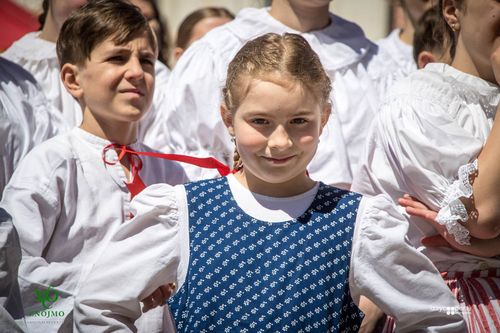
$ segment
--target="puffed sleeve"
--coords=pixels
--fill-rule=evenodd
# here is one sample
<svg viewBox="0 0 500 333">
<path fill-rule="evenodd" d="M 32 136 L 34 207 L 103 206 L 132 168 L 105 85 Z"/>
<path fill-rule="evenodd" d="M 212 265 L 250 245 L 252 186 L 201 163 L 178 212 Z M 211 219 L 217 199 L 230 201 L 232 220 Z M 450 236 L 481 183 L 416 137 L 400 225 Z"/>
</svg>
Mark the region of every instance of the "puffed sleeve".
<svg viewBox="0 0 500 333">
<path fill-rule="evenodd" d="M 131 209 L 135 217 L 121 226 L 94 265 L 75 300 L 74 317 L 75 331 L 80 332 L 113 331 L 135 331 L 134 321 L 141 316 L 140 301 L 162 285 L 172 282 L 178 282 L 178 269 L 181 258 L 180 230 L 188 230 L 180 228 L 180 223 L 186 223 L 186 209 L 184 187 L 175 187 L 165 184 L 156 184 L 147 188 L 132 200 Z"/>
<path fill-rule="evenodd" d="M 458 308 L 458 302 L 431 261 L 407 242 L 405 237 L 408 230 L 408 223 L 406 219 L 398 210 L 387 196 L 381 195 L 371 198 L 364 197 L 360 205 L 356 222 L 351 261 L 350 280 L 351 293 L 355 302 L 359 303 L 359 298 L 362 294 L 367 297 L 380 307 L 383 311 L 396 319 L 396 332 L 467 332 L 466 323 L 459 313 L 449 314 L 441 310 L 449 307 Z"/>
<path fill-rule="evenodd" d="M 400 197 L 407 191 L 435 210 L 439 209 L 447 191 L 454 179 L 460 166 L 469 162 L 471 156 L 476 156 L 483 144 L 482 140 L 471 135 L 471 130 L 461 127 L 459 119 L 450 113 L 467 113 L 461 111 L 462 106 L 449 107 L 455 111 L 445 111 L 442 105 L 438 103 L 411 96 L 399 96 L 384 103 L 368 135 L 360 169 L 355 174 L 352 189 L 363 194 L 374 195 L 384 192 L 394 199 Z"/>
</svg>

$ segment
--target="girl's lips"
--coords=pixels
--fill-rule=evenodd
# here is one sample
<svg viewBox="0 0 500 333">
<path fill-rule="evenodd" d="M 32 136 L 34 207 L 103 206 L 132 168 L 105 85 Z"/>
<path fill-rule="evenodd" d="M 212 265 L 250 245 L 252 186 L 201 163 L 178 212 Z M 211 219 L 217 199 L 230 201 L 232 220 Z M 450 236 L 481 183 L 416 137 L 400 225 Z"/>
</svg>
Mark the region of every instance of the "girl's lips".
<svg viewBox="0 0 500 333">
<path fill-rule="evenodd" d="M 278 164 L 283 164 L 287 162 L 292 159 L 295 155 L 286 157 L 279 158 L 275 158 L 267 157 L 263 156 L 263 158 L 273 163 Z"/>
</svg>

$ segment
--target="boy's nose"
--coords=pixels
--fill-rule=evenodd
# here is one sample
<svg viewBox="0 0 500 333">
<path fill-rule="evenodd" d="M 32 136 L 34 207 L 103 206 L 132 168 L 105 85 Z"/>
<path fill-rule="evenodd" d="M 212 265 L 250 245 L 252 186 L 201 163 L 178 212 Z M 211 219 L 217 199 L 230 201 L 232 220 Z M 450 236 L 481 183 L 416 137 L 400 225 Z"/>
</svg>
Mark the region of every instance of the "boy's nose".
<svg viewBox="0 0 500 333">
<path fill-rule="evenodd" d="M 268 146 L 272 149 L 284 149 L 288 148 L 292 146 L 292 141 L 286 130 L 283 126 L 279 125 L 274 130 L 271 134 L 268 139 Z"/>
<path fill-rule="evenodd" d="M 144 70 L 140 61 L 140 60 L 134 57 L 131 57 L 127 65 L 126 78 L 129 79 L 139 79 L 143 77 L 144 75 Z"/>
</svg>

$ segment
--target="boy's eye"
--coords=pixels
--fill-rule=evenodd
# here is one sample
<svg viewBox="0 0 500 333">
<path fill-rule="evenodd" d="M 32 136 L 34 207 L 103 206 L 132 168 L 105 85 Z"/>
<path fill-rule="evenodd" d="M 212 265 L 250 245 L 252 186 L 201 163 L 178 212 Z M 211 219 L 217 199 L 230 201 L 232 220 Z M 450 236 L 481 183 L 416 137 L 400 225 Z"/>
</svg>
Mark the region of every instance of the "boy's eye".
<svg viewBox="0 0 500 333">
<path fill-rule="evenodd" d="M 154 66 L 155 61 L 149 58 L 145 58 L 141 59 L 141 61 L 143 64 L 152 65 Z"/>
<path fill-rule="evenodd" d="M 296 119 L 292 119 L 291 123 L 294 124 L 304 124 L 308 122 L 307 119 L 303 118 L 294 118 Z"/>
<path fill-rule="evenodd" d="M 113 62 L 122 62 L 126 60 L 124 56 L 120 55 L 114 55 L 116 56 L 112 56 L 108 58 L 108 61 Z"/>
<path fill-rule="evenodd" d="M 268 121 L 262 118 L 254 118 L 256 119 L 252 119 L 251 121 L 253 124 L 260 125 L 268 124 Z"/>
</svg>

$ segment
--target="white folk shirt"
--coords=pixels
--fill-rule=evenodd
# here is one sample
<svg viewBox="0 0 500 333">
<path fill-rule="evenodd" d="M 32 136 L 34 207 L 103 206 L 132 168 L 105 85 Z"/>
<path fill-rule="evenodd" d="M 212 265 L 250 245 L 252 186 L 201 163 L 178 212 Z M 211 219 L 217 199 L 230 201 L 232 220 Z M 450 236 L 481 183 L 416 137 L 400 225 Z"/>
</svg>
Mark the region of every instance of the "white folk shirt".
<svg viewBox="0 0 500 333">
<path fill-rule="evenodd" d="M 181 57 L 173 70 L 167 90 L 168 98 L 165 119 L 158 125 L 163 127 L 163 136 L 158 136 L 158 142 L 145 142 L 156 149 L 177 153 L 209 155 L 231 164 L 234 146 L 220 116 L 221 92 L 225 82 L 228 65 L 240 48 L 248 41 L 263 34 L 271 32 L 282 34 L 286 32 L 300 34 L 306 39 L 317 54 L 333 82 L 333 90 L 331 98 L 333 104 L 331 117 L 323 132 L 316 155 L 308 169 L 312 178 L 344 188 L 349 187 L 352 181 L 352 174 L 362 147 L 363 140 L 377 108 L 386 73 L 390 71 L 390 58 L 381 60 L 376 57 L 377 46 L 367 39 L 359 26 L 330 13 L 331 24 L 324 29 L 306 33 L 301 33 L 286 26 L 273 18 L 269 13 L 269 8 L 258 9 L 248 8 L 241 11 L 234 20 L 209 32 L 201 39 L 193 44 Z"/>
<path fill-rule="evenodd" d="M 385 38 L 381 39 L 376 42 L 382 52 L 383 52 L 393 60 L 395 66 L 391 70 L 393 73 L 391 78 L 396 81 L 405 77 L 418 69 L 413 56 L 413 47 L 403 42 L 400 38 L 401 29 L 395 29 Z"/>
<path fill-rule="evenodd" d="M 369 195 L 383 193 L 389 195 L 394 202 L 406 193 L 416 197 L 435 210 L 444 209 L 442 202 L 458 174 L 459 167 L 468 163 L 476 158 L 490 132 L 500 98 L 498 86 L 457 70 L 445 64 L 433 63 L 414 73 L 394 86 L 392 92 L 385 101 L 368 137 L 366 149 L 362 162 L 353 183 L 353 190 Z M 483 258 L 441 247 L 426 248 L 421 243 L 422 237 L 437 234 L 430 224 L 419 219 L 405 214 L 406 218 L 407 230 L 401 229 L 402 235 L 396 235 L 389 224 L 380 226 L 396 237 L 405 237 L 413 247 L 413 252 L 417 254 L 424 253 L 440 271 L 469 271 L 494 267 L 500 267 L 500 260 L 496 258 Z M 419 265 L 410 265 L 407 273 L 417 280 L 420 269 Z M 409 286 L 400 286 L 406 294 L 418 296 L 420 289 Z M 385 247 L 384 251 L 389 255 L 399 250 L 397 246 L 393 248 Z"/>
<path fill-rule="evenodd" d="M 126 176 L 120 164 L 105 165 L 102 159 L 102 150 L 109 142 L 76 127 L 68 133 L 55 137 L 39 145 L 28 154 L 19 166 L 5 189 L 4 196 L 0 206 L 12 215 L 13 222 L 19 234 L 23 257 L 19 269 L 20 288 L 29 331 L 51 331 L 40 322 L 48 318 L 33 316 L 33 312 L 39 310 L 40 304 L 35 296 L 35 289 L 44 292 L 50 287 L 58 291 L 59 299 L 50 310 L 63 311 L 71 326 L 71 311 L 73 307 L 74 297 L 78 292 L 80 283 L 116 229 L 130 218 L 130 194 L 125 184 Z M 186 181 L 185 174 L 179 163 L 146 157 L 142 157 L 143 167 L 139 174 L 146 185 L 164 182 L 171 184 L 180 184 Z M 136 151 L 152 151 L 146 145 L 136 143 L 129 146 Z M 109 150 L 106 159 L 111 162 L 118 160 L 115 150 Z M 56 328 L 61 325 L 61 320 L 53 323 Z"/>
<path fill-rule="evenodd" d="M 157 184 L 147 188 L 132 200 L 132 210 L 136 217 L 120 227 L 84 282 L 75 304 L 75 325 L 80 332 L 94 332 L 97 328 L 125 332 L 133 330 L 133 323 L 140 315 L 139 300 L 167 281 L 176 281 L 178 291 L 185 281 L 190 259 L 188 209 L 184 186 L 173 187 L 163 184 Z M 389 284 L 385 279 L 395 271 L 401 272 L 406 268 L 392 256 L 382 255 L 380 251 L 366 251 L 364 243 L 357 243 L 357 239 L 377 243 L 369 249 L 404 241 L 390 237 L 378 226 L 385 221 L 390 221 L 395 229 L 404 228 L 404 217 L 400 215 L 387 197 L 378 196 L 371 198 L 362 198 L 358 212 L 351 263 L 350 281 L 353 298 L 357 303 L 360 295 L 370 291 L 372 285 L 382 286 Z M 288 198 L 272 198 L 252 193 L 238 182 L 233 175 L 228 175 L 228 182 L 235 201 L 246 213 L 256 218 L 276 223 L 301 215 L 310 205 L 316 194 L 318 187 L 300 195 Z M 440 285 L 421 285 L 422 298 L 408 306 L 405 299 L 391 297 L 384 301 L 399 303 L 402 309 L 400 318 L 408 332 L 428 327 L 436 332 L 458 332 L 465 325 L 460 315 L 445 315 L 437 324 L 436 319 L 444 315 L 435 311 L 429 306 L 435 302 L 442 304 L 452 303 L 454 297 L 439 291 Z M 438 273 L 430 263 L 429 270 L 421 273 L 422 279 Z M 424 267 L 427 259 L 421 255 L 412 261 Z M 402 249 L 401 256 L 407 256 L 410 251 Z"/>
<path fill-rule="evenodd" d="M 60 76 L 60 69 L 56 51 L 56 44 L 45 40 L 39 37 L 40 32 L 33 32 L 27 34 L 12 44 L 2 55 L 6 58 L 20 65 L 33 75 L 39 83 L 48 99 L 51 102 L 55 109 L 59 110 L 70 127 L 78 126 L 81 124 L 83 117 L 81 108 L 77 101 L 71 96 L 64 86 Z M 157 116 L 158 110 L 163 110 L 164 98 L 164 90 L 170 74 L 170 70 L 165 65 L 158 61 L 155 61 L 155 90 L 152 107 L 139 123 L 138 130 L 138 141 L 143 142 L 150 141 L 149 135 L 149 131 Z"/>
<path fill-rule="evenodd" d="M 20 66 L 0 57 L 0 184 L 0 200 L 4 188 L 21 160 L 34 146 L 56 135 L 68 131 L 64 121 L 59 113 L 51 107 L 34 78 Z"/>
</svg>

